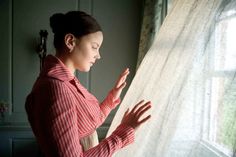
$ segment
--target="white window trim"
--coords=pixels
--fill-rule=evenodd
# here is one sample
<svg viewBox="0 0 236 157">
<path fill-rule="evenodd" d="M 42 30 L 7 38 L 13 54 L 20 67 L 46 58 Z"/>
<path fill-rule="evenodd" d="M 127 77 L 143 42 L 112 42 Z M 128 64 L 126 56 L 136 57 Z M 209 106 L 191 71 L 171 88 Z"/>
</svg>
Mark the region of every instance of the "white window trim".
<svg viewBox="0 0 236 157">
<path fill-rule="evenodd" d="M 211 142 L 206 140 L 202 140 L 201 142 L 200 140 L 200 144 L 205 148 L 209 150 L 215 154 L 219 157 L 231 157 L 233 155 L 231 151 L 230 151 L 226 148 L 225 148 L 220 145 L 216 143 Z"/>
</svg>

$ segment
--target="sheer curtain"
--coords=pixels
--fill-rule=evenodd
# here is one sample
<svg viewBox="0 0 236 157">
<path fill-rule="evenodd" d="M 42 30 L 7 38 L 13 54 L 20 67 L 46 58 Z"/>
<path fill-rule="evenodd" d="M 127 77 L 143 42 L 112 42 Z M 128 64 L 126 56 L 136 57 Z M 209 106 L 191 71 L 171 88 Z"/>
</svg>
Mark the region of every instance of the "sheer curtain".
<svg viewBox="0 0 236 157">
<path fill-rule="evenodd" d="M 236 144 L 236 50 L 236 0 L 175 0 L 171 10 L 164 21 L 158 34 L 155 36 L 153 44 L 145 56 L 119 108 L 108 132 L 108 136 L 113 131 L 120 122 L 125 111 L 142 99 L 152 101 L 153 105 L 151 112 L 152 116 L 151 120 L 137 131 L 136 136 L 135 143 L 123 149 L 115 154 L 115 156 L 156 157 L 218 157 L 235 156 Z"/>
</svg>

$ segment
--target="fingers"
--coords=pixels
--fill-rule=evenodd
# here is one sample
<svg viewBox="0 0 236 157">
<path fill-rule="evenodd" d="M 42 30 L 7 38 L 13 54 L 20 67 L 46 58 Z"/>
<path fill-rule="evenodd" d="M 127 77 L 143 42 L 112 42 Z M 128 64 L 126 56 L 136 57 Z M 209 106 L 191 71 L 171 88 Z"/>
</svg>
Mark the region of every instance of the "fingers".
<svg viewBox="0 0 236 157">
<path fill-rule="evenodd" d="M 151 107 L 151 103 L 150 101 L 145 103 L 146 104 L 140 105 L 145 101 L 141 101 L 141 103 L 138 103 L 134 108 L 134 110 L 132 110 L 134 113 L 136 121 L 137 119 L 136 123 L 137 123 L 136 125 L 138 126 L 145 122 L 149 119 L 150 119 L 151 115 L 146 116 L 146 117 L 141 120 L 139 120 L 143 114 L 147 112 Z"/>
<path fill-rule="evenodd" d="M 144 100 L 141 100 L 138 104 L 137 103 L 131 111 L 133 114 L 135 111 L 138 107 L 140 105 L 144 103 Z"/>
<path fill-rule="evenodd" d="M 128 68 L 126 68 L 122 73 L 119 78 L 116 84 L 116 88 L 118 88 L 125 82 L 128 75 L 130 73 Z"/>
<path fill-rule="evenodd" d="M 142 124 L 143 123 L 144 123 L 151 118 L 151 115 L 148 115 L 148 116 L 138 122 L 138 126 Z"/>
<path fill-rule="evenodd" d="M 118 87 L 125 82 L 128 74 L 130 73 L 128 73 L 120 77 L 118 81 L 117 80 L 116 88 L 120 88 Z"/>
<path fill-rule="evenodd" d="M 129 112 L 129 108 L 128 108 L 125 113 L 124 116 L 127 116 Z"/>
<path fill-rule="evenodd" d="M 129 68 L 126 68 L 122 73 L 120 76 L 120 77 L 127 76 L 129 73 Z"/>
<path fill-rule="evenodd" d="M 148 102 L 146 103 L 139 108 L 136 112 L 136 115 L 139 117 L 141 117 L 145 112 L 151 108 L 151 104 L 152 103 Z"/>
<path fill-rule="evenodd" d="M 126 111 L 121 122 L 123 124 L 125 124 L 135 129 L 135 130 L 139 128 L 139 126 L 147 121 L 151 118 L 151 115 L 146 116 L 146 117 L 141 119 L 141 118 L 151 107 L 151 103 L 150 101 L 145 103 L 144 104 L 144 100 L 141 100 L 140 102 L 133 107 L 131 111 L 128 108 Z"/>
<path fill-rule="evenodd" d="M 118 87 L 118 91 L 119 90 L 123 89 L 126 85 L 128 83 L 124 82 L 123 85 L 122 83 L 120 87 Z"/>
<path fill-rule="evenodd" d="M 144 109 L 148 107 L 151 107 L 151 103 L 149 102 L 147 102 L 141 106 L 135 111 L 137 114 L 143 110 Z"/>
</svg>

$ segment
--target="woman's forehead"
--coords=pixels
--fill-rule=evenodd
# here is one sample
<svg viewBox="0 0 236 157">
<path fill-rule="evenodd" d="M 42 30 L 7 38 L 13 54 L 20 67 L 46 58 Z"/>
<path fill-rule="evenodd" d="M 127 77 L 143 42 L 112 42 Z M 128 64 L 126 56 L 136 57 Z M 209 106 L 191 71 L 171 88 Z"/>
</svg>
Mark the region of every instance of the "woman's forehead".
<svg viewBox="0 0 236 157">
<path fill-rule="evenodd" d="M 98 31 L 100 32 L 91 33 L 87 35 L 83 36 L 84 39 L 94 43 L 96 43 L 100 45 L 101 44 L 103 40 L 103 36 L 102 32 Z"/>
</svg>

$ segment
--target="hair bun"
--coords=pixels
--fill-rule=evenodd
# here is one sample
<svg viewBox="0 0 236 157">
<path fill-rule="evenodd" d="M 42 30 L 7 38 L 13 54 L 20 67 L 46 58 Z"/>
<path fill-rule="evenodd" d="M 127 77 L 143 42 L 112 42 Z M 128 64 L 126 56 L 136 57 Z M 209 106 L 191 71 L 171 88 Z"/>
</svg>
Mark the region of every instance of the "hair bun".
<svg viewBox="0 0 236 157">
<path fill-rule="evenodd" d="M 55 13 L 57 14 L 53 14 L 50 18 L 50 25 L 53 33 L 55 34 L 59 32 L 63 32 L 65 21 L 65 15 L 61 13 Z"/>
</svg>

